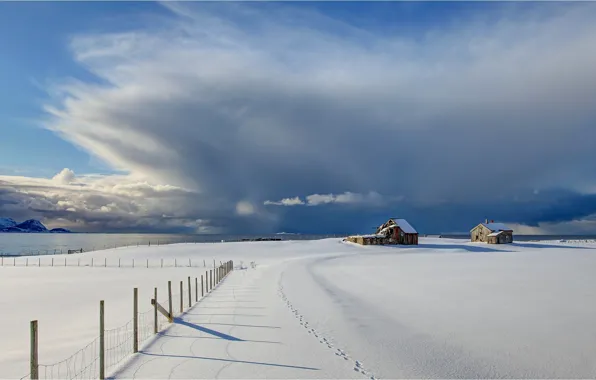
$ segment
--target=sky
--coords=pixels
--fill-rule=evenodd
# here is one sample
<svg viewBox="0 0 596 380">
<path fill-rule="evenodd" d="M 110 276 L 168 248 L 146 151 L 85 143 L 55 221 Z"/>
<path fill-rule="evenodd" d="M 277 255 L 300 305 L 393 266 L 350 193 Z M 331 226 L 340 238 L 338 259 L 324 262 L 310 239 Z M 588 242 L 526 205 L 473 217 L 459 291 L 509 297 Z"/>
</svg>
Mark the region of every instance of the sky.
<svg viewBox="0 0 596 380">
<path fill-rule="evenodd" d="M 63 227 L 82 232 L 258 233 L 367 233 L 391 217 L 404 217 L 423 234 L 464 233 L 486 218 L 508 223 L 520 234 L 596 234 L 596 3 L 584 2 L 89 2 L 0 2 L 0 217 L 38 218 L 51 227 Z"/>
</svg>

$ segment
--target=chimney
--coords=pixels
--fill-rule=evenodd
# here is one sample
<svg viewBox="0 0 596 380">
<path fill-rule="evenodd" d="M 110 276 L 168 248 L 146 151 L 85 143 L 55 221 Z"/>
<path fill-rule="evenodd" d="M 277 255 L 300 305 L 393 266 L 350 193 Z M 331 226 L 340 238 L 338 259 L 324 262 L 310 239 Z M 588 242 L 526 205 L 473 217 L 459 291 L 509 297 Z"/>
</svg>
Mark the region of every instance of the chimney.
<svg viewBox="0 0 596 380">
<path fill-rule="evenodd" d="M 489 222 L 489 220 L 487 219 L 485 219 L 485 224 L 488 224 Z"/>
<path fill-rule="evenodd" d="M 494 223 L 494 220 L 491 220 L 491 223 Z"/>
</svg>

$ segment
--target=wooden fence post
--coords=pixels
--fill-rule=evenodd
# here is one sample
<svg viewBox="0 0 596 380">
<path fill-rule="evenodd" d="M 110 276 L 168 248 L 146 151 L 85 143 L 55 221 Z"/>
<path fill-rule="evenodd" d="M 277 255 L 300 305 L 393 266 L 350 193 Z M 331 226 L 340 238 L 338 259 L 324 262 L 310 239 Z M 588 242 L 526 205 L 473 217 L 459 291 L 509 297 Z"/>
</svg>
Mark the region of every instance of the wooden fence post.
<svg viewBox="0 0 596 380">
<path fill-rule="evenodd" d="M 191 278 L 189 275 L 188 280 L 188 299 L 189 309 L 192 305 L 192 299 L 191 282 Z"/>
<path fill-rule="evenodd" d="M 154 334 L 157 334 L 158 330 L 158 309 L 157 304 L 158 306 L 157 297 L 157 286 L 154 290 L 154 301 L 155 299 L 154 308 Z"/>
<path fill-rule="evenodd" d="M 30 378 L 33 380 L 39 379 L 38 351 L 38 322 L 39 321 L 35 320 L 30 322 Z"/>
<path fill-rule="evenodd" d="M 149 259 L 147 259 L 147 268 L 149 268 Z"/>
<path fill-rule="evenodd" d="M 138 351 L 138 288 L 134 288 L 133 296 L 133 353 L 137 353 Z"/>
<path fill-rule="evenodd" d="M 104 267 L 107 267 L 107 258 L 104 258 Z"/>
<path fill-rule="evenodd" d="M 91 266 L 93 267 L 94 259 L 92 256 L 91 262 Z"/>
<path fill-rule="evenodd" d="M 161 260 L 161 268 L 163 268 L 163 257 Z"/>
<path fill-rule="evenodd" d="M 180 281 L 180 311 L 182 314 L 183 310 L 183 281 Z"/>
<path fill-rule="evenodd" d="M 191 259 L 189 257 L 189 267 L 192 267 Z"/>
<path fill-rule="evenodd" d="M 212 270 L 210 270 L 209 273 L 209 290 L 211 291 L 213 287 L 212 278 Z"/>
<path fill-rule="evenodd" d="M 198 302 L 198 279 L 199 278 L 195 277 L 195 302 Z"/>
<path fill-rule="evenodd" d="M 168 289 L 169 307 L 169 312 L 170 318 L 173 318 L 173 309 L 172 292 L 171 281 L 168 281 Z"/>
<path fill-rule="evenodd" d="M 102 299 L 100 302 L 100 326 L 99 349 L 99 376 L 100 380 L 105 380 L 105 341 L 104 332 L 105 328 L 104 321 L 104 302 Z"/>
<path fill-rule="evenodd" d="M 201 297 L 204 297 L 204 284 L 203 275 L 201 275 Z"/>
</svg>

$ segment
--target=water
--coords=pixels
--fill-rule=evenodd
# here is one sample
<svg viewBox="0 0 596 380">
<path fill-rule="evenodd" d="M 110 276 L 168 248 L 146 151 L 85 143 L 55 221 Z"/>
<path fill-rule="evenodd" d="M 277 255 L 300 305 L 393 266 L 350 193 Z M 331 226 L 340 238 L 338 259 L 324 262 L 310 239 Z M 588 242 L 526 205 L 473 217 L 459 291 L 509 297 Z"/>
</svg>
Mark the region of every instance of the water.
<svg viewBox="0 0 596 380">
<path fill-rule="evenodd" d="M 251 235 L 192 235 L 170 234 L 110 234 L 88 233 L 58 234 L 12 233 L 0 233 L 0 255 L 6 256 L 21 255 L 38 255 L 66 253 L 70 249 L 81 249 L 85 252 L 125 246 L 148 245 L 159 245 L 190 242 L 205 243 L 239 241 L 243 239 L 266 238 L 275 238 L 285 240 L 310 240 L 341 236 L 337 235 L 303 235 L 285 234 L 261 235 L 257 236 Z"/>
</svg>

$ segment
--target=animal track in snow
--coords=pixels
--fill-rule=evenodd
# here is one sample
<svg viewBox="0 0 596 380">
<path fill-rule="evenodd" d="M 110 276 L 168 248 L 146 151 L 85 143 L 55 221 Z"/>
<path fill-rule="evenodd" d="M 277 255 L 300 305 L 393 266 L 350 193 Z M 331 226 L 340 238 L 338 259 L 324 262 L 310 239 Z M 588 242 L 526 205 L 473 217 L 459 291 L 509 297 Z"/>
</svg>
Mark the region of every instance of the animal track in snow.
<svg viewBox="0 0 596 380">
<path fill-rule="evenodd" d="M 315 329 L 309 327 L 308 321 L 306 321 L 304 316 L 300 314 L 299 310 L 294 307 L 285 294 L 283 290 L 283 287 L 280 282 L 278 290 L 278 294 L 286 304 L 289 310 L 294 314 L 295 318 L 299 319 L 300 325 L 307 329 L 308 334 L 313 334 L 322 344 L 326 344 L 328 348 L 333 349 L 333 345 L 331 341 L 324 337 Z M 362 374 L 366 376 L 371 380 L 377 380 L 377 378 L 369 371 L 364 368 L 361 362 L 356 360 L 354 362 L 354 366 L 353 370 Z M 350 360 L 350 356 L 345 352 L 341 349 L 337 348 L 335 352 L 335 355 L 347 361 Z"/>
</svg>

